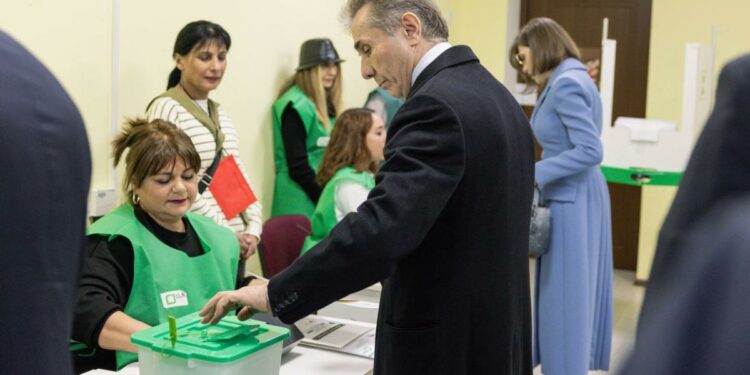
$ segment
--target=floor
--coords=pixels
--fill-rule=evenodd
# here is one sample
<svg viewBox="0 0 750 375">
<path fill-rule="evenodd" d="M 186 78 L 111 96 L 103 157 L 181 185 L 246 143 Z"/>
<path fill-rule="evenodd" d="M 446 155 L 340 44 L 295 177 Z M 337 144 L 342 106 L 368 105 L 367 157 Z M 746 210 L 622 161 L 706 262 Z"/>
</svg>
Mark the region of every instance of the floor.
<svg viewBox="0 0 750 375">
<path fill-rule="evenodd" d="M 626 358 L 631 346 L 633 345 L 635 337 L 635 331 L 640 310 L 645 291 L 644 287 L 634 285 L 635 275 L 634 271 L 615 270 L 613 277 L 613 301 L 614 305 L 613 328 L 613 337 L 610 367 L 611 372 L 599 371 L 589 372 L 590 375 L 615 374 L 618 369 Z M 533 261 L 530 261 L 530 270 L 533 282 L 534 278 L 533 276 L 534 272 Z M 539 366 L 535 370 L 534 375 L 543 375 Z"/>
</svg>

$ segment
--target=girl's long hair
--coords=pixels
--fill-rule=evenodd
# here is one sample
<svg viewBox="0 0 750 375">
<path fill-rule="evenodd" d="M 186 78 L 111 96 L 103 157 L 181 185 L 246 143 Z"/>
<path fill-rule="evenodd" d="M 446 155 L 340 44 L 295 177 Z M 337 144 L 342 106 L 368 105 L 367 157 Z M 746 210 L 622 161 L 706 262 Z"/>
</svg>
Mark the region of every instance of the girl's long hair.
<svg viewBox="0 0 750 375">
<path fill-rule="evenodd" d="M 345 111 L 340 115 L 332 132 L 330 141 L 325 151 L 324 156 L 317 173 L 316 180 L 320 186 L 324 186 L 334 175 L 339 169 L 351 165 L 359 172 L 367 170 L 372 173 L 376 172 L 379 164 L 375 162 L 366 144 L 367 135 L 373 125 L 373 110 L 366 108 L 353 108 Z"/>
<path fill-rule="evenodd" d="M 337 74 L 333 85 L 330 89 L 326 90 L 322 81 L 322 65 L 318 65 L 298 71 L 282 85 L 278 97 L 280 97 L 290 88 L 296 84 L 315 105 L 317 117 L 326 130 L 331 128 L 328 109 L 330 103 L 335 112 L 334 116 L 338 117 L 342 101 L 342 81 L 340 65 L 337 62 Z"/>
</svg>

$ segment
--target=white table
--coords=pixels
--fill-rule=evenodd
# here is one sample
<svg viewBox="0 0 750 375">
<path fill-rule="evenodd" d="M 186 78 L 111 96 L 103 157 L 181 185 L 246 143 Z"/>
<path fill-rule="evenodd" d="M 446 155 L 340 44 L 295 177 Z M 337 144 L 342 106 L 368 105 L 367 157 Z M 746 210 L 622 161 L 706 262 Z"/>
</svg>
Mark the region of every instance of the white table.
<svg viewBox="0 0 750 375">
<path fill-rule="evenodd" d="M 297 345 L 290 352 L 283 355 L 282 357 L 279 375 L 297 375 L 301 374 L 312 375 L 361 375 L 370 374 L 374 363 L 371 359 L 320 349 L 301 346 Z M 93 370 L 85 373 L 84 375 L 139 375 L 139 367 L 135 364 L 124 368 L 117 372 L 105 370 Z"/>
<path fill-rule="evenodd" d="M 282 361 L 280 371 L 280 375 L 295 375 L 304 374 L 315 375 L 319 374 L 334 375 L 361 375 L 370 374 L 373 367 L 373 361 L 367 358 L 344 354 L 331 351 L 298 345 L 282 357 Z"/>
</svg>

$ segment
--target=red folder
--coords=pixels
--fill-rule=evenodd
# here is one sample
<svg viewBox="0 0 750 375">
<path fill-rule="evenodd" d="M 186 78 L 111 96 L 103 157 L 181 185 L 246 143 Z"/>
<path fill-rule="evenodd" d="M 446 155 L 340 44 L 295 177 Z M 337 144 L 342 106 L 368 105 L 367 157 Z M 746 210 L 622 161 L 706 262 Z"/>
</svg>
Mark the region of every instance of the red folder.
<svg viewBox="0 0 750 375">
<path fill-rule="evenodd" d="M 226 218 L 228 220 L 236 216 L 250 205 L 257 201 L 257 198 L 242 174 L 233 156 L 227 156 L 221 160 L 215 172 L 209 188 Z"/>
</svg>

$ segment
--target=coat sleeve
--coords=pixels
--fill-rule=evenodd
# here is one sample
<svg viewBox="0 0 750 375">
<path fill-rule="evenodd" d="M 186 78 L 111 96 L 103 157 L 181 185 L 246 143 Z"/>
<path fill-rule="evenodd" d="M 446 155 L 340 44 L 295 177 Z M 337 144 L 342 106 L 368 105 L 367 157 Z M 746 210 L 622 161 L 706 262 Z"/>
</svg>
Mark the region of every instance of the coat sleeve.
<svg viewBox="0 0 750 375">
<path fill-rule="evenodd" d="M 399 261 L 417 249 L 449 201 L 463 176 L 465 164 L 463 136 L 457 116 L 447 105 L 436 98 L 425 95 L 419 95 L 410 99 L 394 120 L 386 147 L 386 161 L 376 177 L 376 186 L 356 213 L 349 214 L 332 230 L 331 234 L 285 270 L 269 281 L 269 298 L 274 314 L 286 322 L 293 322 L 341 297 L 387 278 L 393 273 Z"/>
<path fill-rule="evenodd" d="M 554 92 L 550 92 L 552 103 L 555 111 L 560 120 L 573 147 L 556 155 L 537 162 L 535 169 L 535 178 L 539 184 L 544 185 L 552 181 L 579 173 L 600 163 L 603 157 L 603 151 L 598 128 L 593 117 L 592 100 L 599 100 L 598 96 L 591 97 L 580 82 L 570 77 L 561 77 L 554 83 Z"/>
</svg>

